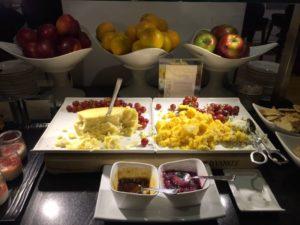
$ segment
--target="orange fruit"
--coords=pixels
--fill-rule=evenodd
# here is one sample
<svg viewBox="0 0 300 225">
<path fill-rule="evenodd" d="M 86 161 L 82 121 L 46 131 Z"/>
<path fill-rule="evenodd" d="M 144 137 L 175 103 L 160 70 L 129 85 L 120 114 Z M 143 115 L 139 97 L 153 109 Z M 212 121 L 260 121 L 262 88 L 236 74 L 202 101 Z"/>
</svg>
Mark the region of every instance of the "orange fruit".
<svg viewBox="0 0 300 225">
<path fill-rule="evenodd" d="M 146 48 L 160 48 L 163 46 L 164 38 L 163 34 L 156 28 L 146 28 L 141 32 L 140 37 L 141 44 Z"/>
<path fill-rule="evenodd" d="M 139 40 L 140 36 L 140 35 L 143 30 L 149 28 L 156 28 L 156 27 L 152 22 L 146 21 L 141 21 L 143 22 L 139 22 L 136 26 L 136 35 Z"/>
<path fill-rule="evenodd" d="M 113 54 L 120 55 L 126 54 L 130 52 L 131 50 L 132 43 L 130 39 L 123 33 L 117 33 L 112 39 L 110 43 L 110 47 Z"/>
<path fill-rule="evenodd" d="M 164 40 L 162 48 L 163 49 L 168 52 L 170 52 L 172 49 L 172 42 L 169 36 L 166 32 L 163 32 Z"/>
<path fill-rule="evenodd" d="M 179 44 L 180 42 L 180 38 L 179 34 L 175 31 L 171 30 L 168 30 L 167 33 L 171 40 L 172 44 L 172 49 L 176 48 Z"/>
<path fill-rule="evenodd" d="M 158 19 L 157 28 L 161 31 L 167 31 L 168 29 L 168 24 L 166 20 L 160 18 Z"/>
<path fill-rule="evenodd" d="M 148 13 L 144 14 L 141 18 L 140 21 L 147 21 L 153 23 L 157 28 L 159 18 L 155 15 L 150 13 Z"/>
<path fill-rule="evenodd" d="M 105 32 L 101 41 L 101 44 L 103 48 L 109 51 L 111 51 L 111 46 L 110 48 L 112 38 L 116 35 L 116 32 L 106 32 L 106 34 Z"/>
<path fill-rule="evenodd" d="M 96 31 L 96 35 L 97 39 L 101 41 L 103 37 L 104 33 L 109 32 L 115 32 L 116 30 L 114 26 L 111 22 L 107 21 L 101 23 L 97 26 Z"/>
<path fill-rule="evenodd" d="M 140 40 L 135 41 L 132 45 L 132 51 L 136 51 L 144 48 Z"/>
<path fill-rule="evenodd" d="M 125 34 L 133 41 L 135 41 L 137 39 L 136 32 L 136 27 L 133 25 L 129 25 L 125 30 Z"/>
</svg>

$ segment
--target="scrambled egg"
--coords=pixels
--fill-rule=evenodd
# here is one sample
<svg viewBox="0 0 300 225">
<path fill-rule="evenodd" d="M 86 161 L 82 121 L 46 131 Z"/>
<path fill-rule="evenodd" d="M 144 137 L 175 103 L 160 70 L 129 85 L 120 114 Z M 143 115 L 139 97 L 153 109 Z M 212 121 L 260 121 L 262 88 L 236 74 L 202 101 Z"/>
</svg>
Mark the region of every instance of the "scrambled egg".
<svg viewBox="0 0 300 225">
<path fill-rule="evenodd" d="M 227 145 L 228 144 L 240 144 L 240 145 L 249 143 L 250 139 L 247 133 L 238 127 L 236 127 L 229 121 L 223 124 L 220 120 L 213 120 L 212 116 L 209 114 L 199 112 L 193 107 L 184 106 L 178 109 L 182 110 L 177 114 L 174 112 L 169 112 L 162 117 L 163 118 L 156 123 L 156 129 L 157 133 L 154 138 L 158 145 L 165 147 L 183 149 L 213 150 L 217 144 Z"/>
</svg>

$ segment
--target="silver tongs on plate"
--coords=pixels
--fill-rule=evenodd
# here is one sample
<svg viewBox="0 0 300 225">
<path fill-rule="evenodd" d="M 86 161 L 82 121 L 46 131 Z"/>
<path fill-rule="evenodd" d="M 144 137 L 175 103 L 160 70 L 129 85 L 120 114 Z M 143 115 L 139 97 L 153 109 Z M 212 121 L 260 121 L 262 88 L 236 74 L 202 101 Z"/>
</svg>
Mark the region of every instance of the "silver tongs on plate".
<svg viewBox="0 0 300 225">
<path fill-rule="evenodd" d="M 109 106 L 107 113 L 106 112 L 106 117 L 110 116 L 111 113 L 116 99 L 119 91 L 122 84 L 123 79 L 122 78 L 118 78 L 116 82 L 113 94 L 112 99 Z"/>
<path fill-rule="evenodd" d="M 279 165 L 282 165 L 287 163 L 290 161 L 278 150 L 273 151 L 268 148 L 268 147 L 263 141 L 261 137 L 257 135 L 256 130 L 256 126 L 254 122 L 250 119 L 247 119 L 247 123 L 248 131 L 251 133 L 254 138 L 256 150 L 252 151 L 250 155 L 251 160 L 252 162 L 260 165 L 266 163 L 268 160 L 268 158 L 273 162 Z M 264 147 L 263 149 L 261 145 L 265 146 Z"/>
</svg>

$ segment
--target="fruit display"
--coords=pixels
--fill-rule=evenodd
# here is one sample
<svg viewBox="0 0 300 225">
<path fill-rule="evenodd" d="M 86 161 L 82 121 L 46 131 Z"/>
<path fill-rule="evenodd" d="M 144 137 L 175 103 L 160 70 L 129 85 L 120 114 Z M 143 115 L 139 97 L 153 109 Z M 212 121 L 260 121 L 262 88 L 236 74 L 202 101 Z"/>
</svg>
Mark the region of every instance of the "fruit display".
<svg viewBox="0 0 300 225">
<path fill-rule="evenodd" d="M 34 29 L 24 27 L 19 30 L 16 35 L 16 41 L 18 45 L 22 50 L 24 56 L 31 58 L 49 58 L 58 56 L 82 49 L 91 47 L 91 41 L 87 34 L 81 30 L 79 22 L 70 15 L 66 14 L 58 18 L 55 25 L 51 24 L 43 24 L 38 27 L 37 30 L 32 30 Z"/>
<path fill-rule="evenodd" d="M 211 30 L 212 31 L 204 30 L 199 31 L 193 41 L 193 44 L 219 55 L 225 58 L 236 59 L 249 56 L 249 48 L 248 44 L 244 40 L 238 33 L 237 29 L 230 25 L 224 24 L 213 27 Z"/>
<path fill-rule="evenodd" d="M 96 31 L 96 36 L 102 47 L 107 50 L 116 55 L 121 55 L 136 51 L 141 49 L 150 48 L 160 48 L 168 52 L 174 49 L 179 45 L 180 41 L 180 35 L 176 31 L 169 29 L 168 23 L 166 20 L 159 17 L 153 14 L 148 13 L 141 16 L 140 21 L 135 25 L 128 25 L 123 32 L 118 32 L 113 23 L 108 21 L 102 22 L 97 26 Z"/>
</svg>

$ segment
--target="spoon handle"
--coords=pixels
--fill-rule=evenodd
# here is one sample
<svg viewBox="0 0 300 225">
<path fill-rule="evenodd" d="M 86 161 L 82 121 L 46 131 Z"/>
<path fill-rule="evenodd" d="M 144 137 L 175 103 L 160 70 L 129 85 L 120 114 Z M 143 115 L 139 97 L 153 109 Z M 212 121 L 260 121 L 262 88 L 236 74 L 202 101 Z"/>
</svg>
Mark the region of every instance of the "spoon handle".
<svg viewBox="0 0 300 225">
<path fill-rule="evenodd" d="M 201 179 L 199 178 L 210 179 L 218 180 L 229 181 L 234 181 L 236 175 L 222 175 L 218 176 L 212 175 L 208 175 L 210 176 L 195 176 L 191 178 L 194 179 Z"/>
<path fill-rule="evenodd" d="M 115 88 L 113 93 L 112 100 L 111 100 L 109 108 L 106 114 L 106 116 L 109 116 L 110 115 L 115 102 L 116 98 L 121 86 L 123 80 L 122 78 L 118 78 L 116 82 Z"/>
</svg>

